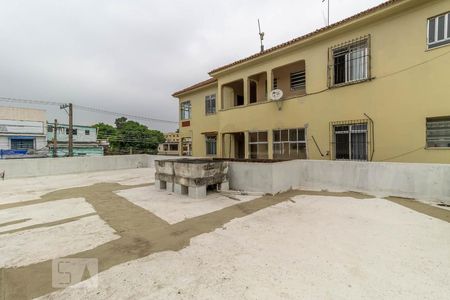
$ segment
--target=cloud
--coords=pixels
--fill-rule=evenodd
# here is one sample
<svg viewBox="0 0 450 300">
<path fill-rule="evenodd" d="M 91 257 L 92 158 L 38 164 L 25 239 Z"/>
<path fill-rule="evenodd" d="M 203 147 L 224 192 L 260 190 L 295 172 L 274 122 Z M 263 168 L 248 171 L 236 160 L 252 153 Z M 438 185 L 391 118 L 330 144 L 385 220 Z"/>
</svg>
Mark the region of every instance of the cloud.
<svg viewBox="0 0 450 300">
<path fill-rule="evenodd" d="M 261 19 L 267 48 L 324 26 L 325 4 L 320 1 L 302 0 L 246 0 L 209 1 L 203 0 L 184 1 L 104 0 L 16 0 L 1 2 L 0 7 L 0 18 L 3 24 L 0 30 L 1 45 L 0 50 L 0 96 L 67 101 L 112 111 L 176 121 L 178 116 L 177 102 L 170 95 L 177 90 L 207 78 L 207 72 L 214 68 L 252 54 L 259 50 L 257 19 Z M 382 0 L 343 0 L 331 2 L 332 21 L 336 21 L 382 2 Z M 91 124 L 100 121 L 112 122 L 115 117 L 75 111 L 75 122 L 85 124 Z M 48 107 L 48 120 L 67 117 L 58 108 Z M 151 127 L 164 130 L 174 130 L 174 126 L 158 123 L 150 123 Z"/>
</svg>

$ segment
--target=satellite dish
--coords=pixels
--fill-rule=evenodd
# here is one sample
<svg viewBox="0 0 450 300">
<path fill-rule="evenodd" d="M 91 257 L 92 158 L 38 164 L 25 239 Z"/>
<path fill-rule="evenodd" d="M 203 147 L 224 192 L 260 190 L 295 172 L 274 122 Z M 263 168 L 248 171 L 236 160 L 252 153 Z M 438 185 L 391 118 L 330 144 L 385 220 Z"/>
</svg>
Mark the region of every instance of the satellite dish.
<svg viewBox="0 0 450 300">
<path fill-rule="evenodd" d="M 283 91 L 279 89 L 275 89 L 270 92 L 270 99 L 274 101 L 280 101 L 283 96 Z"/>
</svg>

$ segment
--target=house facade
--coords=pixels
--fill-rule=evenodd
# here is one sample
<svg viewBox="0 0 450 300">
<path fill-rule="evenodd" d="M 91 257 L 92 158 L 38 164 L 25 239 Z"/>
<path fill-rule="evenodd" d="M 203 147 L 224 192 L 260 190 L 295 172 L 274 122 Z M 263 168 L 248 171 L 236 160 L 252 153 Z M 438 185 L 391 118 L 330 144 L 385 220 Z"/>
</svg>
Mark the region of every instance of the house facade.
<svg viewBox="0 0 450 300">
<path fill-rule="evenodd" d="M 178 155 L 179 153 L 179 145 L 180 141 L 179 134 L 178 132 L 170 132 L 164 134 L 165 138 L 165 142 L 161 144 L 158 145 L 158 155 Z"/>
<path fill-rule="evenodd" d="M 97 140 L 97 128 L 93 127 L 78 125 L 73 125 L 73 156 L 103 156 L 104 151 L 102 146 L 98 145 Z M 56 132 L 54 124 L 49 122 L 47 132 L 47 138 L 49 149 L 49 155 L 53 156 L 53 141 L 56 133 L 57 147 L 57 157 L 69 156 L 68 155 L 69 126 L 66 124 L 57 124 Z"/>
<path fill-rule="evenodd" d="M 392 0 L 337 23 L 211 71 L 210 79 L 174 93 L 180 104 L 180 149 L 189 148 L 191 155 L 254 159 L 290 159 L 295 158 L 314 159 L 438 163 L 450 163 L 450 0 Z"/>
<path fill-rule="evenodd" d="M 0 158 L 5 158 L 23 156 L 32 151 L 44 149 L 46 146 L 46 110 L 11 107 L 0 107 Z"/>
</svg>

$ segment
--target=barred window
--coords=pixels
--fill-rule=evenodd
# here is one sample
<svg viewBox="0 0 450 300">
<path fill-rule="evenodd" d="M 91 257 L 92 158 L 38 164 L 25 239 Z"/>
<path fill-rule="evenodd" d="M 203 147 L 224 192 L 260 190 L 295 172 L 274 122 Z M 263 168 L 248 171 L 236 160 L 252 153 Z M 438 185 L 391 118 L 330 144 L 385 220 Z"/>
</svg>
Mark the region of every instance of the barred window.
<svg viewBox="0 0 450 300">
<path fill-rule="evenodd" d="M 23 150 L 34 149 L 34 139 L 23 139 L 17 138 L 19 139 L 11 139 L 11 149 L 14 150 Z"/>
<path fill-rule="evenodd" d="M 73 135 L 77 135 L 77 129 L 73 129 L 72 132 Z M 66 127 L 66 135 L 69 135 L 69 131 L 70 132 L 68 127 L 67 129 Z"/>
<path fill-rule="evenodd" d="M 296 129 L 289 129 L 273 130 L 273 151 L 274 159 L 306 159 L 306 147 L 305 128 L 300 128 Z"/>
<path fill-rule="evenodd" d="M 305 89 L 306 85 L 306 83 L 305 70 L 301 71 L 290 73 L 290 85 L 291 91 L 302 90 L 300 89 Z"/>
<path fill-rule="evenodd" d="M 275 76 L 275 78 L 273 78 L 273 89 L 275 89 L 273 90 L 278 89 L 278 80 Z"/>
<path fill-rule="evenodd" d="M 250 158 L 253 159 L 268 159 L 268 136 L 267 131 L 261 131 L 259 132 L 250 132 L 249 134 L 249 138 Z"/>
<path fill-rule="evenodd" d="M 370 59 L 369 50 L 369 37 L 358 39 L 332 48 L 330 56 L 330 64 L 329 68 L 331 73 L 331 77 L 330 86 L 340 85 L 365 80 L 369 78 L 369 57 Z"/>
<path fill-rule="evenodd" d="M 450 147 L 450 116 L 445 117 L 427 118 L 426 131 L 427 147 Z"/>
<path fill-rule="evenodd" d="M 368 128 L 367 123 L 343 123 L 341 124 L 335 124 L 333 127 L 334 157 L 337 160 L 368 160 Z"/>
<path fill-rule="evenodd" d="M 183 120 L 190 120 L 191 116 L 191 102 L 189 101 L 185 101 L 180 104 L 180 119 Z"/>
<path fill-rule="evenodd" d="M 211 114 L 215 114 L 216 112 L 216 95 L 214 94 L 205 97 L 205 113 L 206 115 Z"/>
<path fill-rule="evenodd" d="M 447 13 L 428 19 L 428 36 L 427 40 L 429 49 L 433 48 L 450 43 L 450 13 Z"/>
<path fill-rule="evenodd" d="M 217 136 L 215 135 L 208 135 L 205 137 L 206 145 L 206 154 L 209 155 L 216 155 L 217 153 Z"/>
</svg>

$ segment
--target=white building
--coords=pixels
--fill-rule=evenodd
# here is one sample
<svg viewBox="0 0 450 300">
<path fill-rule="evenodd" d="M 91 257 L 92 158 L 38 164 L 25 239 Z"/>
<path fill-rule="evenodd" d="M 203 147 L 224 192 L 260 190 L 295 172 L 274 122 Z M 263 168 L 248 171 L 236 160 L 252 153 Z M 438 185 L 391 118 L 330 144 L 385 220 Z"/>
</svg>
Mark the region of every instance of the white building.
<svg viewBox="0 0 450 300">
<path fill-rule="evenodd" d="M 39 150 L 46 147 L 46 111 L 44 110 L 24 108 L 8 107 L 0 106 L 0 149 L 4 155 L 5 153 L 9 154 L 14 153 L 14 151 Z"/>
</svg>

